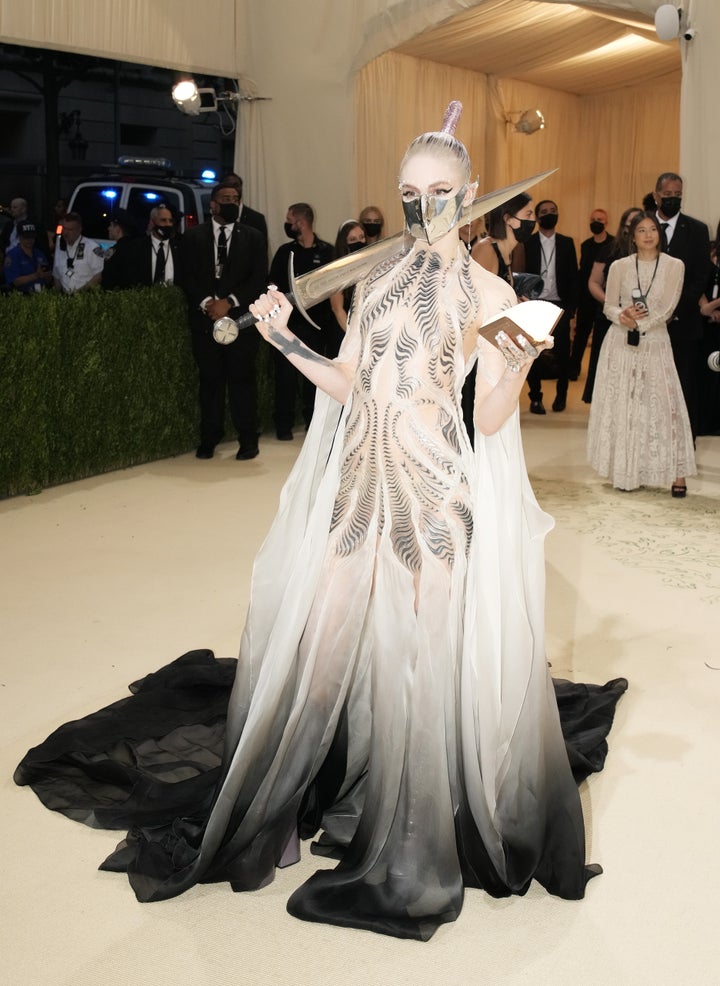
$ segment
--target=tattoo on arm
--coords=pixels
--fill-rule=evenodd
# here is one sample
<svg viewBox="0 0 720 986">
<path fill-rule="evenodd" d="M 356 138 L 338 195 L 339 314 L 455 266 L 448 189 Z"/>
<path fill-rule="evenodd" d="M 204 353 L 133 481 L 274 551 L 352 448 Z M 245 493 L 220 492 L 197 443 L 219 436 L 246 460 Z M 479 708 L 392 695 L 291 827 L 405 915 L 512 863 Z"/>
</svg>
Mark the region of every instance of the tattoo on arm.
<svg viewBox="0 0 720 986">
<path fill-rule="evenodd" d="M 296 338 L 289 340 L 280 332 L 276 330 L 270 329 L 269 336 L 272 341 L 283 354 L 287 357 L 294 354 L 309 361 L 328 365 L 332 362 L 304 345 Z"/>
</svg>

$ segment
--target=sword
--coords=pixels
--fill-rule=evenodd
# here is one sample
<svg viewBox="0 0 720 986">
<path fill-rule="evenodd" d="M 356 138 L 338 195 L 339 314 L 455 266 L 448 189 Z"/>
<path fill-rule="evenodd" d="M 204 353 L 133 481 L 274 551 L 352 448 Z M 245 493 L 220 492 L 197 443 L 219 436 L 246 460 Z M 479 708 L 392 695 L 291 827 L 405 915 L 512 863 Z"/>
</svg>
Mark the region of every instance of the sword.
<svg viewBox="0 0 720 986">
<path fill-rule="evenodd" d="M 398 261 L 409 252 L 416 240 L 405 230 L 371 245 L 367 246 L 305 274 L 296 276 L 294 272 L 292 252 L 289 263 L 289 275 L 290 289 L 285 295 L 310 324 L 319 329 L 308 313 L 308 309 L 333 295 L 355 284 L 379 264 L 394 258 Z M 474 199 L 463 222 L 470 222 L 488 213 L 505 202 L 553 174 L 558 169 L 550 169 Z M 217 342 L 232 343 L 240 331 L 257 323 L 257 319 L 248 313 L 236 320 L 227 316 L 215 321 L 212 334 Z"/>
</svg>

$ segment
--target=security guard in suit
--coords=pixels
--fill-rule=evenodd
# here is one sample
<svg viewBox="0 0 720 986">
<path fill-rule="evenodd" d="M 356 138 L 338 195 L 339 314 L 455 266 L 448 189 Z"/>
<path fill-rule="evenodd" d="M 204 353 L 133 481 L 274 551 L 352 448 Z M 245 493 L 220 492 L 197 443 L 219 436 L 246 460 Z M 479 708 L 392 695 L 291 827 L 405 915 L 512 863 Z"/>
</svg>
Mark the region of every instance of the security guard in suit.
<svg viewBox="0 0 720 986">
<path fill-rule="evenodd" d="M 559 216 L 557 204 L 551 200 L 543 200 L 537 204 L 535 214 L 541 231 L 532 234 L 525 246 L 525 272 L 539 274 L 543 280 L 543 290 L 539 297 L 559 305 L 564 311 L 554 331 L 554 345 L 553 354 L 557 367 L 556 396 L 551 409 L 556 412 L 565 411 L 570 370 L 570 324 L 577 307 L 579 282 L 576 248 L 572 238 L 555 232 Z M 546 414 L 542 399 L 542 360 L 536 360 L 528 374 L 528 380 L 531 414 Z"/>
<path fill-rule="evenodd" d="M 699 308 L 699 301 L 705 289 L 711 266 L 709 233 L 706 224 L 681 212 L 683 182 L 679 175 L 667 172 L 660 175 L 657 180 L 654 195 L 657 216 L 664 234 L 664 248 L 668 254 L 683 261 L 685 270 L 680 301 L 667 326 L 676 367 L 687 406 L 693 438 L 697 435 L 699 411 L 698 396 L 701 365 L 701 345 L 703 334 L 703 321 Z"/>
<path fill-rule="evenodd" d="M 210 201 L 211 219 L 186 231 L 181 242 L 182 287 L 188 300 L 193 354 L 198 367 L 201 421 L 200 426 L 200 443 L 196 452 L 197 458 L 210 459 L 224 434 L 226 392 L 229 401 L 230 413 L 239 441 L 237 460 L 249 460 L 258 455 L 258 433 L 256 359 L 260 337 L 256 331 L 241 331 L 235 341 L 226 346 L 214 340 L 212 330 L 215 321 L 226 316 L 237 318 L 246 313 L 250 304 L 264 289 L 267 283 L 267 246 L 262 234 L 251 226 L 238 222 L 240 195 L 233 185 L 219 184 L 213 188 Z"/>
</svg>

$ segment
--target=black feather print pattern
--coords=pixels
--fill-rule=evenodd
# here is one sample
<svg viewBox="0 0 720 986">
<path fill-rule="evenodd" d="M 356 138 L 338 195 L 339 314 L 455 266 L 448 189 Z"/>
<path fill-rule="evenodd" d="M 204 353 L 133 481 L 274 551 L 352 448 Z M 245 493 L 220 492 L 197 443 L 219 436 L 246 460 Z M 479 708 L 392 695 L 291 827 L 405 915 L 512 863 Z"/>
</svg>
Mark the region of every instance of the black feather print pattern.
<svg viewBox="0 0 720 986">
<path fill-rule="evenodd" d="M 412 573 L 417 573 L 421 570 L 422 554 L 417 535 L 413 514 L 413 502 L 408 494 L 407 471 L 397 468 L 398 423 L 400 412 L 396 411 L 392 416 L 386 434 L 392 437 L 393 442 L 386 442 L 383 449 L 386 480 L 386 497 L 390 515 L 390 533 L 391 543 L 396 556 Z"/>
<path fill-rule="evenodd" d="M 408 398 L 420 388 L 420 380 L 409 371 L 409 363 L 418 350 L 418 344 L 409 331 L 403 328 L 395 348 L 398 371 L 398 386 L 397 390 L 399 398 Z"/>
<path fill-rule="evenodd" d="M 467 555 L 472 534 L 469 483 L 463 463 L 460 424 L 458 367 L 463 367 L 461 326 L 474 301 L 472 283 L 462 262 L 446 263 L 433 251 L 419 249 L 399 263 L 388 286 L 380 278 L 365 284 L 356 299 L 360 307 L 360 350 L 351 407 L 345 425 L 343 462 L 331 527 L 333 549 L 338 556 L 347 556 L 365 544 L 371 528 L 379 540 L 387 537 L 395 556 L 414 576 L 422 572 L 423 558 L 432 555 L 451 568 L 459 554 Z"/>
<path fill-rule="evenodd" d="M 365 428 L 357 434 L 360 439 L 346 457 L 331 524 L 332 532 L 339 526 L 341 517 L 345 518 L 338 540 L 337 554 L 347 556 L 359 548 L 365 541 L 369 530 L 373 512 L 377 502 L 378 477 L 377 472 L 377 442 L 378 438 L 377 417 L 377 408 L 373 400 L 365 403 Z"/>
<path fill-rule="evenodd" d="M 419 336 L 428 351 L 433 352 L 439 341 L 439 323 L 438 300 L 440 284 L 440 267 L 439 258 L 431 253 L 423 271 L 423 275 L 416 287 L 413 296 L 412 311 Z"/>
<path fill-rule="evenodd" d="M 455 546 L 448 524 L 442 516 L 432 511 L 422 511 L 420 515 L 420 530 L 431 552 L 449 565 L 454 562 Z"/>
<path fill-rule="evenodd" d="M 370 394 L 374 371 L 376 366 L 384 355 L 390 341 L 391 335 L 391 326 L 383 331 L 376 333 L 373 339 L 373 343 L 369 357 L 367 361 L 359 370 L 359 379 L 362 393 L 366 394 Z"/>
</svg>

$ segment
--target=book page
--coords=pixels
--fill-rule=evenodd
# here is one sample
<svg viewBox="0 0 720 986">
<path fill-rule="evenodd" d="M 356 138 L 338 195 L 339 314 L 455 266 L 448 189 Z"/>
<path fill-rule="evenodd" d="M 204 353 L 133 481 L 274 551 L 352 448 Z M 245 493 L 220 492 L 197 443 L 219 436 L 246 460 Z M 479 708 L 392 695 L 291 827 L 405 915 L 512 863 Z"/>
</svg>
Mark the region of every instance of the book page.
<svg viewBox="0 0 720 986">
<path fill-rule="evenodd" d="M 485 339 L 497 346 L 495 337 L 499 331 L 505 331 L 515 342 L 518 331 L 531 342 L 543 342 L 553 331 L 563 312 L 560 307 L 550 302 L 539 300 L 529 300 L 518 304 L 493 317 L 481 327 L 480 332 Z"/>
</svg>

